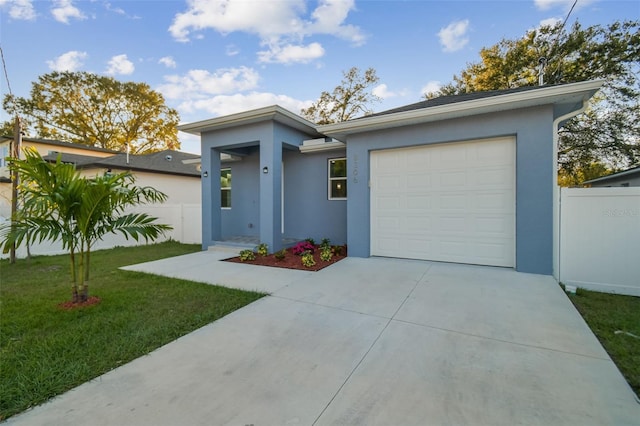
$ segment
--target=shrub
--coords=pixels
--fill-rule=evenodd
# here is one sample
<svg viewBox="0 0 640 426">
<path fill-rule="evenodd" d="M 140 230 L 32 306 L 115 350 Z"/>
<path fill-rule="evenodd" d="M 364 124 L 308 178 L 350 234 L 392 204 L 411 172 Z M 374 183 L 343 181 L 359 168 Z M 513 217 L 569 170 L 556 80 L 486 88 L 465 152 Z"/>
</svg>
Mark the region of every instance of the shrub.
<svg viewBox="0 0 640 426">
<path fill-rule="evenodd" d="M 305 252 L 302 256 L 301 261 L 304 267 L 311 267 L 315 266 L 316 263 L 311 252 Z"/>
<path fill-rule="evenodd" d="M 303 241 L 305 241 L 312 245 L 313 246 L 315 246 L 315 242 L 313 238 L 307 238 Z"/>
<path fill-rule="evenodd" d="M 320 255 L 320 259 L 323 261 L 327 262 L 331 260 L 333 255 L 332 250 L 330 246 L 324 246 L 321 250 Z"/>
<path fill-rule="evenodd" d="M 334 246 L 333 248 L 335 255 L 339 256 L 343 254 L 344 250 L 344 246 Z"/>
<path fill-rule="evenodd" d="M 252 250 L 248 249 L 247 249 L 240 251 L 240 260 L 244 262 L 245 261 L 251 261 L 255 260 L 255 254 Z"/>
<path fill-rule="evenodd" d="M 263 256 L 263 257 L 268 255 L 268 245 L 265 243 L 261 243 L 256 247 L 256 251 L 258 255 Z"/>
<path fill-rule="evenodd" d="M 305 240 L 306 241 L 302 241 L 295 245 L 292 249 L 292 253 L 296 255 L 302 255 L 306 252 L 310 252 L 311 254 L 315 250 L 315 246 L 311 243 L 309 241 Z"/>
<path fill-rule="evenodd" d="M 321 249 L 330 248 L 330 239 L 326 238 L 323 238 L 321 241 L 320 247 Z"/>
<path fill-rule="evenodd" d="M 274 257 L 278 260 L 280 261 L 284 259 L 286 255 L 287 252 L 286 249 L 282 249 L 274 254 Z"/>
</svg>

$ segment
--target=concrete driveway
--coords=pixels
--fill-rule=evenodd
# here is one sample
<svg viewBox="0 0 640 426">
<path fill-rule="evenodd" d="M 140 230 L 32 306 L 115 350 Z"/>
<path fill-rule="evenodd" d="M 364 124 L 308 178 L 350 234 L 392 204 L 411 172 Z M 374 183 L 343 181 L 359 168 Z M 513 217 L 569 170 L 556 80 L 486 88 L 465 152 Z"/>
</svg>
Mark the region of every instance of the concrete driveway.
<svg viewBox="0 0 640 426">
<path fill-rule="evenodd" d="M 8 421 L 16 425 L 463 425 L 640 425 L 640 405 L 618 370 L 555 281 L 551 277 L 518 273 L 507 269 L 378 258 L 348 258 L 319 272 L 294 271 L 218 262 L 228 254 L 210 251 L 134 266 L 129 269 L 269 292 L 273 294 L 258 301 L 157 350 Z"/>
</svg>

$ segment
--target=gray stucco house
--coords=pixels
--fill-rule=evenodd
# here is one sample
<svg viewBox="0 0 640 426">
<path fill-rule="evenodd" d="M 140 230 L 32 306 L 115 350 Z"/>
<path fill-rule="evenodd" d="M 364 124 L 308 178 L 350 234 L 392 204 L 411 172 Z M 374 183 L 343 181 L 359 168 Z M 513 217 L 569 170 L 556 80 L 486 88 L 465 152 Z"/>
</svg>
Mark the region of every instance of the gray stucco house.
<svg viewBox="0 0 640 426">
<path fill-rule="evenodd" d="M 640 166 L 636 166 L 620 172 L 594 179 L 583 182 L 583 184 L 592 187 L 640 187 Z"/>
<path fill-rule="evenodd" d="M 340 123 L 317 126 L 278 105 L 178 126 L 180 130 L 201 136 L 202 174 L 202 241 L 204 249 L 234 236 L 252 236 L 269 245 L 271 252 L 282 248 L 284 239 L 329 238 L 335 243 L 347 243 L 349 257 L 385 256 L 510 267 L 523 272 L 553 274 L 557 265 L 557 190 L 556 177 L 557 131 L 564 121 L 582 112 L 603 81 L 593 81 L 552 86 L 532 87 L 442 97 Z"/>
</svg>

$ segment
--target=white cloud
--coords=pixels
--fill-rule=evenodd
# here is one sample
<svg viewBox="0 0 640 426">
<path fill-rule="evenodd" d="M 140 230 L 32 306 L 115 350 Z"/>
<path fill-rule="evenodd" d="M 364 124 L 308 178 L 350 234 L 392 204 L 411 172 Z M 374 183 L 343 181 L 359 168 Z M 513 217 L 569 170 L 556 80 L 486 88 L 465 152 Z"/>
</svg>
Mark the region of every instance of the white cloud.
<svg viewBox="0 0 640 426">
<path fill-rule="evenodd" d="M 264 1 L 252 2 L 237 0 L 216 1 L 206 0 L 187 0 L 188 8 L 186 12 L 176 14 L 168 32 L 178 41 L 188 41 L 191 32 L 212 29 L 224 34 L 236 31 L 242 31 L 257 34 L 263 37 L 285 34 L 289 32 L 301 30 L 303 24 L 297 15 L 305 9 L 304 1 L 300 0 L 268 2 Z"/>
<path fill-rule="evenodd" d="M 177 65 L 174 59 L 170 56 L 167 56 L 160 58 L 159 63 L 166 66 L 168 68 L 175 68 L 178 66 Z"/>
<path fill-rule="evenodd" d="M 451 23 L 446 27 L 441 29 L 438 33 L 438 36 L 445 52 L 453 52 L 462 49 L 467 44 L 469 40 L 466 36 L 469 28 L 469 20 L 463 20 L 461 21 L 455 21 Z"/>
<path fill-rule="evenodd" d="M 311 104 L 311 101 L 301 101 L 285 95 L 279 95 L 271 93 L 257 92 L 252 92 L 247 94 L 219 95 L 204 99 L 194 100 L 189 100 L 181 103 L 177 108 L 181 115 L 200 113 L 206 113 L 206 119 L 212 116 L 221 116 L 277 104 L 293 112 L 297 112 Z"/>
<path fill-rule="evenodd" d="M 544 11 L 549 10 L 555 8 L 560 8 L 567 13 L 571 8 L 573 4 L 574 0 L 534 0 L 534 4 L 537 9 Z M 598 0 L 582 0 L 577 3 L 575 7 L 576 9 L 584 7 L 590 5 Z"/>
<path fill-rule="evenodd" d="M 540 21 L 539 26 L 539 27 L 548 26 L 554 26 L 559 23 L 563 21 L 562 20 L 561 18 L 553 17 L 552 18 L 548 18 Z"/>
<path fill-rule="evenodd" d="M 357 45 L 364 44 L 366 37 L 357 26 L 343 24 L 351 10 L 355 9 L 355 0 L 321 0 L 319 5 L 312 13 L 313 20 L 306 29 L 309 33 L 331 34 L 350 41 Z"/>
<path fill-rule="evenodd" d="M 0 8 L 8 7 L 9 11 L 9 15 L 12 19 L 21 20 L 35 20 L 37 16 L 32 3 L 32 0 L 0 0 Z"/>
<path fill-rule="evenodd" d="M 51 12 L 55 20 L 62 23 L 69 24 L 69 19 L 73 18 L 81 20 L 86 19 L 86 15 L 85 15 L 76 7 L 72 4 L 72 0 L 56 0 L 54 3 L 55 7 L 51 8 Z"/>
<path fill-rule="evenodd" d="M 381 84 L 372 89 L 372 94 L 379 97 L 383 99 L 387 99 L 389 98 L 398 96 L 398 93 L 389 90 L 387 85 L 385 84 Z"/>
<path fill-rule="evenodd" d="M 135 69 L 134 64 L 130 61 L 128 59 L 126 54 L 120 54 L 122 55 L 117 55 L 111 58 L 108 63 L 108 67 L 105 74 L 114 75 L 128 75 L 133 73 Z"/>
<path fill-rule="evenodd" d="M 324 55 L 325 51 L 323 47 L 318 43 L 314 42 L 306 46 L 298 45 L 274 46 L 269 49 L 270 50 L 258 52 L 258 61 L 264 63 L 281 63 L 285 64 L 296 63 L 307 63 Z"/>
<path fill-rule="evenodd" d="M 226 55 L 229 56 L 235 56 L 240 53 L 240 49 L 235 45 L 234 44 L 230 44 L 226 46 Z"/>
<path fill-rule="evenodd" d="M 269 47 L 270 52 L 260 51 L 259 57 L 269 62 L 281 59 L 285 62 L 307 62 L 312 59 L 316 59 L 319 52 L 324 50 L 317 42 L 304 46 L 303 42 L 304 38 L 320 34 L 331 35 L 348 40 L 357 45 L 364 43 L 366 37 L 358 27 L 344 23 L 350 11 L 355 8 L 355 0 L 320 0 L 318 6 L 308 15 L 305 0 L 247 2 L 243 0 L 225 0 L 221 1 L 201 0 L 188 0 L 187 11 L 176 14 L 168 32 L 178 41 L 186 42 L 198 32 L 209 29 L 217 31 L 223 34 L 239 31 L 257 35 L 262 45 Z M 294 49 L 297 53 L 289 55 Z"/>
<path fill-rule="evenodd" d="M 111 2 L 106 2 L 104 5 L 104 6 L 108 11 L 121 15 L 126 16 L 126 13 L 122 8 L 118 7 L 114 7 Z"/>
<path fill-rule="evenodd" d="M 428 82 L 427 82 L 425 86 L 422 87 L 421 91 L 421 95 L 424 95 L 432 92 L 436 92 L 440 89 L 442 85 L 440 81 L 437 81 L 433 80 Z"/>
<path fill-rule="evenodd" d="M 83 60 L 88 56 L 86 52 L 74 51 L 69 51 L 59 56 L 53 60 L 47 61 L 46 62 L 50 69 L 54 71 L 76 71 L 84 65 Z"/>
<path fill-rule="evenodd" d="M 220 69 L 212 73 L 206 70 L 190 70 L 186 75 L 173 75 L 165 76 L 166 83 L 159 86 L 158 89 L 167 99 L 200 99 L 214 95 L 228 94 L 234 92 L 251 90 L 258 86 L 259 74 L 254 70 L 247 67 Z"/>
</svg>

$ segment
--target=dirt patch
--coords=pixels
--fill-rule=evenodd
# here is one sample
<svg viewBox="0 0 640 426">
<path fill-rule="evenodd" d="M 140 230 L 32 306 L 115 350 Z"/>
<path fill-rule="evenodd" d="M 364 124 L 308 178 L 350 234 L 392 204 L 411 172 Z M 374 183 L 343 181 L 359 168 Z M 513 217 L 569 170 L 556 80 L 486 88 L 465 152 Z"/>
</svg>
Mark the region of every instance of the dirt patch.
<svg viewBox="0 0 640 426">
<path fill-rule="evenodd" d="M 321 251 L 317 246 L 313 253 L 315 262 L 315 266 L 307 267 L 302 264 L 301 256 L 293 253 L 291 248 L 286 250 L 284 258 L 278 259 L 273 253 L 266 256 L 261 256 L 256 253 L 255 260 L 249 261 L 241 261 L 239 256 L 224 260 L 230 262 L 282 268 L 312 271 L 318 271 L 339 261 L 346 257 L 346 246 L 333 246 L 334 253 L 330 261 L 321 261 L 320 256 Z"/>
<path fill-rule="evenodd" d="M 100 303 L 101 299 L 96 296 L 90 296 L 86 301 L 82 302 L 75 302 L 69 301 L 61 303 L 57 306 L 61 309 L 66 310 L 70 310 L 78 308 L 92 306 Z"/>
</svg>

